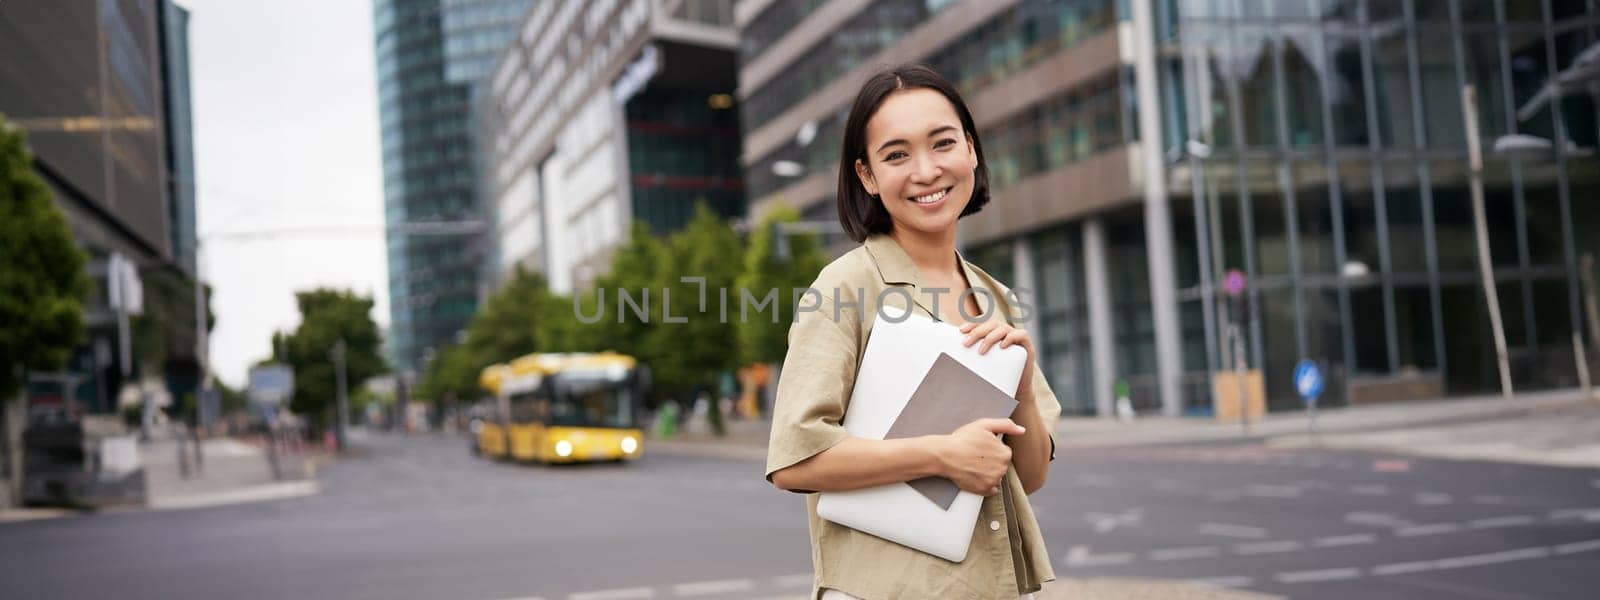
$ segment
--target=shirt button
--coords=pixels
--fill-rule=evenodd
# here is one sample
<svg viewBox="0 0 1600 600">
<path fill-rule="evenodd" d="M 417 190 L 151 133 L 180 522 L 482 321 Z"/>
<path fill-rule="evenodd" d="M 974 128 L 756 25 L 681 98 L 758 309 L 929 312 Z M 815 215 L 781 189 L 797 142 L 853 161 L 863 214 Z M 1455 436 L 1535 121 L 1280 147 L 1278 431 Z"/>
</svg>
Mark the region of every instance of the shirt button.
<svg viewBox="0 0 1600 600">
<path fill-rule="evenodd" d="M 992 520 L 989 524 L 989 528 L 993 531 L 998 531 L 1000 528 L 1000 523 L 996 520 Z"/>
</svg>

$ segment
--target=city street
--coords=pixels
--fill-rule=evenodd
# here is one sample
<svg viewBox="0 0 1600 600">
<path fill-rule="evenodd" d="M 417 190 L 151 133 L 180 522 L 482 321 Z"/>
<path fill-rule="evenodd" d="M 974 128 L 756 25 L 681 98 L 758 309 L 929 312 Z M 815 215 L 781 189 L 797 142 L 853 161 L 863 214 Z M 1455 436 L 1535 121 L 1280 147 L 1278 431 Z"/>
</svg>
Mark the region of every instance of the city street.
<svg viewBox="0 0 1600 600">
<path fill-rule="evenodd" d="M 465 436 L 406 436 L 358 436 L 354 452 L 319 474 L 320 494 L 307 497 L 192 510 L 144 511 L 0 524 L 0 562 L 7 598 L 326 597 L 357 598 L 803 598 L 810 577 L 802 497 L 774 490 L 760 479 L 760 462 L 654 454 L 634 464 L 553 468 L 495 463 L 470 456 Z M 1419 459 L 1348 451 L 1272 449 L 1251 443 L 1064 450 L 1047 488 L 1032 498 L 1061 578 L 1148 578 L 1192 580 L 1298 598 L 1585 598 L 1600 582 L 1600 470 Z"/>
</svg>

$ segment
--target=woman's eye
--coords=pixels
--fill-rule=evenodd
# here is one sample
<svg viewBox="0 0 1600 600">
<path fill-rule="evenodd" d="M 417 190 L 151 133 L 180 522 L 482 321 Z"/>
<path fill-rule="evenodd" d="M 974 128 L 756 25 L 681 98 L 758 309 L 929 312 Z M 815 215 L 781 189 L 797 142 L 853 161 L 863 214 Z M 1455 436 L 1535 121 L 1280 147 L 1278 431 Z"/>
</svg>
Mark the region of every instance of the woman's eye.
<svg viewBox="0 0 1600 600">
<path fill-rule="evenodd" d="M 905 157 L 908 155 L 902 151 L 895 151 L 884 157 L 885 162 L 891 162 Z"/>
<path fill-rule="evenodd" d="M 946 138 L 938 141 L 935 144 L 935 148 L 940 148 L 953 145 L 957 142 L 953 139 Z"/>
</svg>

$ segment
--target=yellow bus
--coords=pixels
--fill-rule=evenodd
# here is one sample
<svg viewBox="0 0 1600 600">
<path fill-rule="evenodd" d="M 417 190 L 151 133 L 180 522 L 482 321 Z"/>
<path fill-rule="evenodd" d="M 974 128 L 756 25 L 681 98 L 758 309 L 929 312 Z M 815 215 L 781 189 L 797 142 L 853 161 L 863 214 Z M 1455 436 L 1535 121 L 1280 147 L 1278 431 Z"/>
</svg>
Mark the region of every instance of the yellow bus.
<svg viewBox="0 0 1600 600">
<path fill-rule="evenodd" d="M 643 438 L 637 415 L 648 387 L 648 370 L 631 356 L 607 352 L 603 353 L 540 353 L 523 356 L 506 364 L 491 365 L 482 371 L 479 384 L 497 399 L 496 416 L 484 420 L 477 433 L 477 449 L 480 454 L 501 459 L 550 463 L 635 460 L 643 455 Z"/>
</svg>

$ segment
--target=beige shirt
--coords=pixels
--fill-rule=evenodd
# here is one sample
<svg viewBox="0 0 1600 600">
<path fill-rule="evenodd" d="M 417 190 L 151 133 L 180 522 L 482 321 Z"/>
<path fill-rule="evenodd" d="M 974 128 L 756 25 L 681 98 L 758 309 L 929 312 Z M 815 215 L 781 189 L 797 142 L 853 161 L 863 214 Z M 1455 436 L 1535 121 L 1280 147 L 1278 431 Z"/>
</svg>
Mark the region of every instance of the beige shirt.
<svg viewBox="0 0 1600 600">
<path fill-rule="evenodd" d="M 957 290 L 940 294 L 923 289 L 921 275 L 900 245 L 887 235 L 876 235 L 823 269 L 811 287 L 820 293 L 801 297 L 801 311 L 789 331 L 789 346 L 779 379 L 765 476 L 825 451 L 849 436 L 842 424 L 862 354 L 881 301 L 883 305 L 906 310 L 906 300 L 913 300 L 915 312 L 933 318 L 957 297 Z M 807 506 L 814 572 L 813 599 L 826 587 L 866 600 L 911 599 L 1010 599 L 1039 590 L 1043 582 L 1055 579 L 1044 541 L 1015 468 L 1006 473 L 1001 494 L 984 498 L 968 554 L 963 562 L 955 563 L 821 519 L 816 512 L 818 494 L 808 494 Z M 994 295 L 979 298 L 979 305 L 989 311 L 989 298 L 999 299 L 999 311 L 1015 324 L 1019 314 L 1007 288 L 963 258 L 959 262 L 972 289 Z M 1043 423 L 1052 433 L 1061 410 L 1057 400 L 1035 364 L 1031 388 Z"/>
</svg>

